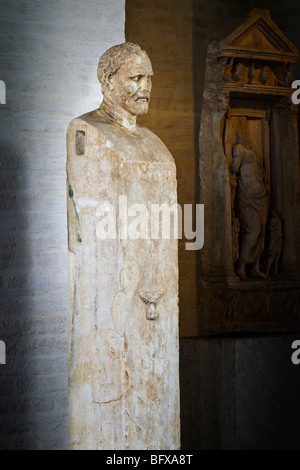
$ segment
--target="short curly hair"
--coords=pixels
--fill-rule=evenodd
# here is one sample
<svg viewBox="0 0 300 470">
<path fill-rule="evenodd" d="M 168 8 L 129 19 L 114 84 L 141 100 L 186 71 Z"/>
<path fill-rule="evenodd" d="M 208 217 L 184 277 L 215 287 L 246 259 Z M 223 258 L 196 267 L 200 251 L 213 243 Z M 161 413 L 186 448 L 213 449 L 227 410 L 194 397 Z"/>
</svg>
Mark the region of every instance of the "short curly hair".
<svg viewBox="0 0 300 470">
<path fill-rule="evenodd" d="M 107 50 L 101 57 L 99 61 L 97 72 L 98 79 L 100 83 L 102 88 L 104 88 L 108 81 L 108 76 L 117 73 L 117 72 L 125 62 L 127 57 L 134 54 L 140 55 L 147 54 L 145 51 L 143 51 L 139 45 L 127 42 L 114 46 Z"/>
</svg>

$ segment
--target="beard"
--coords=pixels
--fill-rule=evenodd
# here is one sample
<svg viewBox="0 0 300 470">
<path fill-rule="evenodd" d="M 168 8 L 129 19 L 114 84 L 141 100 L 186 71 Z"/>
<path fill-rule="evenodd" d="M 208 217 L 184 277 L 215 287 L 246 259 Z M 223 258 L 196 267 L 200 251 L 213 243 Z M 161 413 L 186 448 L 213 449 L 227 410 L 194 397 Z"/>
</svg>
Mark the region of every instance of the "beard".
<svg viewBox="0 0 300 470">
<path fill-rule="evenodd" d="M 121 100 L 123 104 L 124 109 L 125 109 L 129 112 L 134 115 L 141 116 L 147 114 L 149 107 L 150 98 L 150 94 L 147 92 L 142 93 L 138 92 L 132 95 L 128 95 L 127 93 L 123 93 L 121 96 Z"/>
</svg>

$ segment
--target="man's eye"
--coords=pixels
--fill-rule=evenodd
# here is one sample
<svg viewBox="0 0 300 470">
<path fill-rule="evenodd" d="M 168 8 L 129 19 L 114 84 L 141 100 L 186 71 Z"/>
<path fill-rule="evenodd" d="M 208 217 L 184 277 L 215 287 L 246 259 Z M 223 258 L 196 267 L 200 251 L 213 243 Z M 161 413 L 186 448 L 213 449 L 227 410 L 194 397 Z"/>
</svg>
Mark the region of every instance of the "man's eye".
<svg viewBox="0 0 300 470">
<path fill-rule="evenodd" d="M 131 78 L 132 80 L 136 82 L 137 82 L 143 77 L 140 75 L 132 77 Z"/>
</svg>

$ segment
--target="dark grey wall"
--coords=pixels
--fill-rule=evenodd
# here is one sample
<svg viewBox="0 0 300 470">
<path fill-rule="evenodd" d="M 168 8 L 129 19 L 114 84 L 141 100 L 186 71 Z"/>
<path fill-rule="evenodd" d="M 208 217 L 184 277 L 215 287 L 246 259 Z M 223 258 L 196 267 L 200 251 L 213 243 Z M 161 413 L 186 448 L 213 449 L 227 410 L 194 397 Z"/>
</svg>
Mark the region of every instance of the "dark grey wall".
<svg viewBox="0 0 300 470">
<path fill-rule="evenodd" d="M 299 430 L 300 414 L 299 398 L 300 376 L 300 365 L 294 365 L 291 360 L 292 352 L 291 346 L 293 341 L 300 338 L 300 335 L 286 335 L 282 336 L 226 338 L 215 338 L 205 339 L 197 338 L 181 339 L 181 403 L 182 449 L 215 450 L 300 450 L 300 434 Z"/>
</svg>

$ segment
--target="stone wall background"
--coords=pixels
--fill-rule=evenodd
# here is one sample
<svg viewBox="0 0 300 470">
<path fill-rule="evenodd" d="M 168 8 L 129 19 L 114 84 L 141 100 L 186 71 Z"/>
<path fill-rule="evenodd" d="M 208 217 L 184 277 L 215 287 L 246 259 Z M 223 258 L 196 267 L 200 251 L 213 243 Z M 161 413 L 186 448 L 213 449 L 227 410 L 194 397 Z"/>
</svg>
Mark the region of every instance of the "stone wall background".
<svg viewBox="0 0 300 470">
<path fill-rule="evenodd" d="M 200 101 L 205 71 L 201 62 L 205 64 L 205 35 L 202 27 L 195 29 L 197 19 L 202 18 L 202 24 L 206 21 L 202 11 L 198 11 L 194 4 L 193 0 L 155 0 L 150 3 L 145 0 L 127 0 L 126 5 L 126 39 L 132 42 L 139 43 L 141 47 L 147 51 L 152 62 L 154 72 L 153 83 L 149 113 L 139 121 L 155 132 L 167 146 L 175 159 L 177 168 L 178 194 L 178 201 L 182 208 L 186 204 L 192 204 L 195 208 L 198 192 L 198 164 L 197 159 L 198 137 L 200 125 Z M 198 334 L 198 327 L 197 262 L 197 253 L 193 251 L 185 251 L 186 240 L 182 238 L 179 242 L 180 308 L 180 336 L 192 336 Z"/>
<path fill-rule="evenodd" d="M 100 104 L 101 97 L 95 69 L 100 54 L 107 48 L 124 40 L 125 0 L 0 0 L 0 79 L 5 81 L 7 88 L 7 106 L 0 106 L 0 338 L 7 344 L 7 366 L 0 366 L 0 449 L 67 449 L 67 234 L 65 180 L 65 133 L 70 119 Z M 198 310 L 197 285 L 197 265 L 199 253 L 186 251 L 180 244 L 181 376 L 182 448 L 187 449 L 299 448 L 298 427 L 300 410 L 297 399 L 300 382 L 300 368 L 291 364 L 291 344 L 295 336 L 210 337 L 203 326 Z M 143 122 L 163 139 L 174 155 L 178 167 L 179 203 L 198 203 L 198 137 L 205 66 L 206 39 L 228 19 L 247 14 L 252 7 L 270 8 L 272 18 L 300 50 L 299 24 L 300 20 L 299 0 L 278 1 L 166 0 L 127 0 L 126 39 L 140 43 L 149 52 L 155 71 L 154 85 L 150 111 Z M 296 78 L 300 78 L 300 61 L 295 71 Z"/>
<path fill-rule="evenodd" d="M 84 2 L 77 0 L 0 0 L 0 76 L 7 88 L 6 106 L 0 106 L 0 218 L 1 222 L 0 241 L 0 339 L 5 341 L 7 349 L 7 366 L 0 366 L 0 449 L 65 449 L 68 444 L 67 418 L 67 236 L 66 199 L 66 130 L 71 119 L 98 106 L 102 100 L 96 73 L 99 57 L 108 47 L 124 41 L 125 0 L 91 0 Z"/>
</svg>

